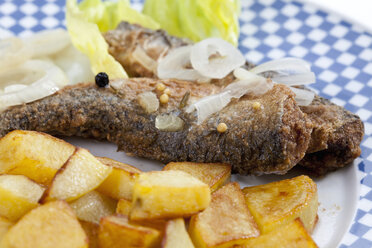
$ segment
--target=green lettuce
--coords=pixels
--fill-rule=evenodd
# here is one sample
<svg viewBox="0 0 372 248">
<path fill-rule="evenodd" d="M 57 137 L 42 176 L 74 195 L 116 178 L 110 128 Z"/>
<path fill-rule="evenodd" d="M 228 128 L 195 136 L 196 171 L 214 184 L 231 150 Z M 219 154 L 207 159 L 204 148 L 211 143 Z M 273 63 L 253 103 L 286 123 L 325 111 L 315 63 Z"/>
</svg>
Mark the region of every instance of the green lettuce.
<svg viewBox="0 0 372 248">
<path fill-rule="evenodd" d="M 166 30 L 172 35 L 189 38 L 194 41 L 198 41 L 210 37 L 219 37 L 228 41 L 236 46 L 238 44 L 239 30 L 239 26 L 238 17 L 240 13 L 240 0 L 146 0 L 144 6 L 143 13 L 151 17 L 160 24 L 162 28 Z"/>
<path fill-rule="evenodd" d="M 116 28 L 118 24 L 122 21 L 126 21 L 130 23 L 136 23 L 148 28 L 153 29 L 159 29 L 160 25 L 150 17 L 143 14 L 131 8 L 129 0 L 119 0 L 116 2 L 112 1 L 90 0 L 84 0 L 79 4 L 79 8 L 83 15 L 85 20 L 96 24 L 102 33 Z"/>
<path fill-rule="evenodd" d="M 76 0 L 67 0 L 66 5 L 66 20 L 67 28 L 74 46 L 83 53 L 88 56 L 91 64 L 92 73 L 96 74 L 100 72 L 106 72 L 111 79 L 118 78 L 126 78 L 128 77 L 123 67 L 108 53 L 108 45 L 102 35 L 96 23 L 90 21 L 85 12 L 80 10 Z"/>
</svg>

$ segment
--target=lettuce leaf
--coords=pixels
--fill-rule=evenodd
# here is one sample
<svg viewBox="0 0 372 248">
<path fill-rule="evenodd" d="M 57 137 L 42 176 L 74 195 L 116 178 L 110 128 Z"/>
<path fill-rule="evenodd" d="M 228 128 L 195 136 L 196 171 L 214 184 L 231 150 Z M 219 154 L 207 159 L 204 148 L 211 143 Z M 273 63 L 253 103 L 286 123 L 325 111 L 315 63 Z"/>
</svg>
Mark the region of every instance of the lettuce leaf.
<svg viewBox="0 0 372 248">
<path fill-rule="evenodd" d="M 85 20 L 97 24 L 100 31 L 105 32 L 109 30 L 115 29 L 120 22 L 124 20 L 130 23 L 135 23 L 148 28 L 153 29 L 159 29 L 160 25 L 152 19 L 152 18 L 141 13 L 132 8 L 131 8 L 129 0 L 119 0 L 116 2 L 112 1 L 90 0 L 83 0 L 79 5 L 79 10 L 83 13 Z"/>
<path fill-rule="evenodd" d="M 66 16 L 67 28 L 74 46 L 83 53 L 88 56 L 91 63 L 91 67 L 94 74 L 101 72 L 106 72 L 111 79 L 118 78 L 128 78 L 128 76 L 123 68 L 108 52 L 108 46 L 97 25 L 93 22 L 88 21 L 89 17 L 82 11 L 78 7 L 76 0 L 67 0 L 66 5 Z"/>
<path fill-rule="evenodd" d="M 222 38 L 237 46 L 239 34 L 239 24 L 238 17 L 240 13 L 240 0 L 146 0 L 143 11 L 143 13 L 151 17 L 159 23 L 163 29 L 167 30 L 172 35 L 189 38 L 194 41 L 198 41 L 210 37 L 217 37 Z"/>
</svg>

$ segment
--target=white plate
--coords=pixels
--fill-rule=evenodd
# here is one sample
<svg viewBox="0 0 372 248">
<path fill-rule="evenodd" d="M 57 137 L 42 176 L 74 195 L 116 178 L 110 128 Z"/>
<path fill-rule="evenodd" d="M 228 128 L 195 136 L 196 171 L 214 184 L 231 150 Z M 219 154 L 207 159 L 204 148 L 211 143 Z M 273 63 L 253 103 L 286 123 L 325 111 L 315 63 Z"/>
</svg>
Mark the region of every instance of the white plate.
<svg viewBox="0 0 372 248">
<path fill-rule="evenodd" d="M 314 179 L 318 186 L 319 206 L 318 214 L 319 218 L 317 225 L 312 236 L 319 247 L 326 248 L 332 248 L 337 246 L 341 241 L 344 235 L 349 229 L 356 212 L 359 193 L 359 186 L 356 163 L 329 174 L 325 177 L 319 179 L 315 178 Z M 66 138 L 65 140 L 77 146 L 89 149 L 94 156 L 108 157 L 134 166 L 144 171 L 158 170 L 162 169 L 163 164 L 159 162 L 146 159 L 127 156 L 124 152 L 117 152 L 117 145 L 107 142 L 101 142 L 89 139 L 73 138 Z M 233 175 L 231 180 L 239 182 L 242 187 L 264 184 L 289 178 L 302 174 L 301 170 L 293 170 L 283 176 L 276 175 L 256 176 L 247 176 Z"/>
</svg>

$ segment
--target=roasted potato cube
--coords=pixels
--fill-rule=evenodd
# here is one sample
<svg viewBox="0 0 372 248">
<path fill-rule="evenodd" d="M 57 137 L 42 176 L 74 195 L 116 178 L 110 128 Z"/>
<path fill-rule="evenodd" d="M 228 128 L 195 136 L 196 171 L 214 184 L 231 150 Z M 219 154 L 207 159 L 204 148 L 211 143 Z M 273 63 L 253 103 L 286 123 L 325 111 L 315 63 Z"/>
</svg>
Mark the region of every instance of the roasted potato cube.
<svg viewBox="0 0 372 248">
<path fill-rule="evenodd" d="M 8 133 L 7 135 L 0 139 L 0 174 L 24 175 L 38 183 L 48 185 L 51 181 L 59 168 L 61 168 L 75 150 L 74 146 L 64 141 L 43 133 L 31 131 L 25 131 L 18 130 Z"/>
<path fill-rule="evenodd" d="M 100 248 L 120 248 L 124 247 L 129 248 L 133 247 L 140 248 L 151 247 L 155 247 L 159 244 L 160 240 L 160 232 L 157 230 L 152 228 L 139 226 L 128 223 L 128 217 L 121 215 L 114 216 L 108 216 L 101 219 L 99 231 L 99 240 Z"/>
<path fill-rule="evenodd" d="M 316 248 L 317 246 L 308 233 L 299 218 L 286 224 L 281 227 L 274 230 L 273 231 L 255 238 L 248 240 L 246 244 L 241 247 L 248 248 L 265 248 L 269 247 L 284 248 Z"/>
<path fill-rule="evenodd" d="M 158 220 L 154 219 L 156 220 L 140 220 L 136 221 L 130 220 L 130 222 L 131 224 L 143 226 L 153 228 L 158 230 L 162 233 L 164 232 L 167 221 L 162 219 Z M 129 201 L 125 199 L 120 199 L 118 202 L 116 210 L 116 213 L 127 216 L 129 216 L 132 205 L 131 201 Z"/>
<path fill-rule="evenodd" d="M 22 175 L 0 175 L 0 215 L 5 217 L 13 221 L 17 220 L 29 211 L 34 208 L 38 206 L 38 202 L 44 191 L 43 187 Z"/>
<path fill-rule="evenodd" d="M 80 248 L 84 248 L 88 247 L 87 241 L 87 237 L 72 210 L 66 202 L 60 201 L 54 201 L 41 206 L 32 210 L 28 213 L 13 226 L 9 230 L 2 239 L 0 245 L 1 248 L 12 248 L 16 247 L 29 248 Z"/>
<path fill-rule="evenodd" d="M 122 199 L 126 199 L 131 201 L 132 199 L 133 186 L 136 178 L 141 171 L 134 167 L 108 158 L 104 158 L 96 157 L 100 162 L 113 168 L 110 174 L 102 183 L 96 190 L 100 192 L 117 200 Z"/>
<path fill-rule="evenodd" d="M 5 218 L 0 216 L 0 243 L 3 237 L 8 231 L 11 226 L 15 224 L 14 223 Z"/>
<path fill-rule="evenodd" d="M 166 165 L 162 170 L 180 170 L 186 172 L 200 180 L 205 183 L 209 185 L 212 192 L 213 192 L 230 181 L 231 175 L 231 166 L 227 164 L 219 163 L 205 163 L 183 162 L 171 162 Z"/>
<path fill-rule="evenodd" d="M 243 192 L 245 196 L 246 202 L 260 229 L 261 233 L 267 233 L 279 227 L 280 226 L 288 223 L 299 217 L 303 223 L 307 231 L 311 233 L 314 227 L 317 218 L 318 200 L 316 184 L 307 176 L 300 176 L 294 178 L 257 186 L 244 188 Z"/>
<path fill-rule="evenodd" d="M 191 217 L 189 228 L 190 235 L 196 247 L 231 247 L 235 245 L 241 245 L 248 239 L 256 237 L 260 234 L 256 223 L 247 206 L 242 192 L 238 183 L 234 182 L 224 186 L 212 194 L 212 201 L 208 208 L 196 215 Z"/>
<path fill-rule="evenodd" d="M 92 191 L 78 199 L 70 203 L 70 205 L 76 214 L 78 219 L 99 224 L 100 220 L 102 217 L 114 214 L 116 209 L 116 201 L 96 191 Z"/>
<path fill-rule="evenodd" d="M 45 192 L 42 198 L 42 202 L 51 201 L 57 199 L 69 201 L 72 201 L 97 188 L 107 177 L 111 173 L 112 168 L 101 163 L 86 149 L 78 148 L 62 168 L 58 171 L 49 188 Z"/>
<path fill-rule="evenodd" d="M 131 206 L 131 201 L 129 201 L 125 199 L 120 199 L 117 204 L 116 211 L 116 213 L 124 215 L 129 216 L 131 208 L 132 204 Z"/>
<path fill-rule="evenodd" d="M 85 232 L 86 236 L 87 234 L 88 240 L 89 248 L 99 248 L 98 231 L 99 233 L 99 224 L 94 223 L 80 220 L 79 223 L 80 221 L 81 226 Z"/>
<path fill-rule="evenodd" d="M 137 221 L 129 220 L 129 223 L 134 225 L 138 225 L 140 226 L 152 228 L 157 230 L 160 232 L 161 236 L 163 236 L 166 228 L 167 220 L 163 219 L 157 219 L 153 220 L 141 220 Z"/>
<path fill-rule="evenodd" d="M 167 222 L 165 234 L 163 238 L 162 245 L 163 248 L 175 248 L 173 247 L 182 248 L 194 248 L 194 246 L 191 240 L 187 231 L 186 230 L 185 223 L 183 218 L 179 218 L 177 219 L 171 220 Z"/>
<path fill-rule="evenodd" d="M 182 171 L 170 171 L 155 171 L 140 174 L 134 185 L 132 208 L 130 214 L 130 219 L 133 220 L 155 219 L 166 218 L 175 218 L 179 217 L 190 216 L 203 210 L 210 204 L 210 189 L 208 185 Z"/>
</svg>

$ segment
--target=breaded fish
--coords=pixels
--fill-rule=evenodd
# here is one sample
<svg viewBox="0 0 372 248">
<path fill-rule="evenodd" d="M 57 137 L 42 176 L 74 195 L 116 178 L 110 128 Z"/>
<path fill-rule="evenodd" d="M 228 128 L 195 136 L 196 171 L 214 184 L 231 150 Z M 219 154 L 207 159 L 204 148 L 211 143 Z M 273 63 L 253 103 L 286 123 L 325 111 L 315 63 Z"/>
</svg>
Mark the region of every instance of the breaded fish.
<svg viewBox="0 0 372 248">
<path fill-rule="evenodd" d="M 136 156 L 157 160 L 166 163 L 172 161 L 221 162 L 232 164 L 234 172 L 242 174 L 259 174 L 268 173 L 284 174 L 302 159 L 310 141 L 311 128 L 305 115 L 296 104 L 293 93 L 286 86 L 278 85 L 262 96 L 245 96 L 238 101 L 232 102 L 221 111 L 214 114 L 200 125 L 196 125 L 196 117 L 194 113 L 189 114 L 184 111 L 180 104 L 186 93 L 190 91 L 190 98 L 195 100 L 219 92 L 222 88 L 216 85 L 200 84 L 190 82 L 173 80 L 162 80 L 143 78 L 135 78 L 114 82 L 121 85 L 119 89 L 105 88 L 100 88 L 93 84 L 83 84 L 66 87 L 55 94 L 34 102 L 18 106 L 11 107 L 0 113 L 0 136 L 16 129 L 41 131 L 54 135 L 89 137 L 111 141 L 117 144 L 119 149 Z M 156 85 L 159 81 L 171 90 L 171 94 L 168 104 L 161 104 L 158 110 L 150 114 L 140 105 L 139 94 L 150 91 L 159 96 L 156 90 Z M 175 131 L 161 131 L 155 126 L 156 117 L 165 114 L 170 114 L 181 119 L 183 123 L 182 127 Z M 228 126 L 226 133 L 219 133 L 215 127 L 222 122 Z M 253 108 L 255 102 L 260 103 L 261 109 Z"/>
<path fill-rule="evenodd" d="M 320 176 L 328 171 L 343 167 L 351 162 L 361 154 L 360 145 L 364 132 L 364 127 L 362 122 L 358 116 L 339 106 L 333 104 L 329 101 L 317 95 L 311 105 L 305 107 L 301 107 L 302 111 L 307 114 L 313 127 L 310 144 L 305 157 L 299 164 L 310 169 Z M 173 37 L 161 30 L 154 31 L 137 25 L 133 25 L 123 21 L 115 30 L 110 31 L 105 34 L 105 38 L 109 45 L 109 52 L 129 71 L 130 75 L 142 77 L 144 76 L 156 78 L 156 63 L 162 59 L 170 51 L 178 47 L 191 44 L 189 41 Z M 213 84 L 225 86 L 234 80 L 232 73 L 222 80 L 213 80 Z M 247 61 L 246 66 L 249 68 L 255 66 Z"/>
<path fill-rule="evenodd" d="M 328 100 L 318 96 L 316 96 L 310 106 L 301 106 L 301 110 L 306 114 L 312 122 L 314 127 L 312 132 L 312 136 L 307 153 L 303 160 L 301 160 L 299 164 L 309 169 L 314 173 L 318 175 L 323 175 L 329 171 L 332 171 L 341 168 L 350 163 L 361 154 L 360 144 L 363 138 L 364 132 L 364 127 L 363 123 L 358 116 L 346 110 L 342 107 L 334 104 Z"/>
</svg>

